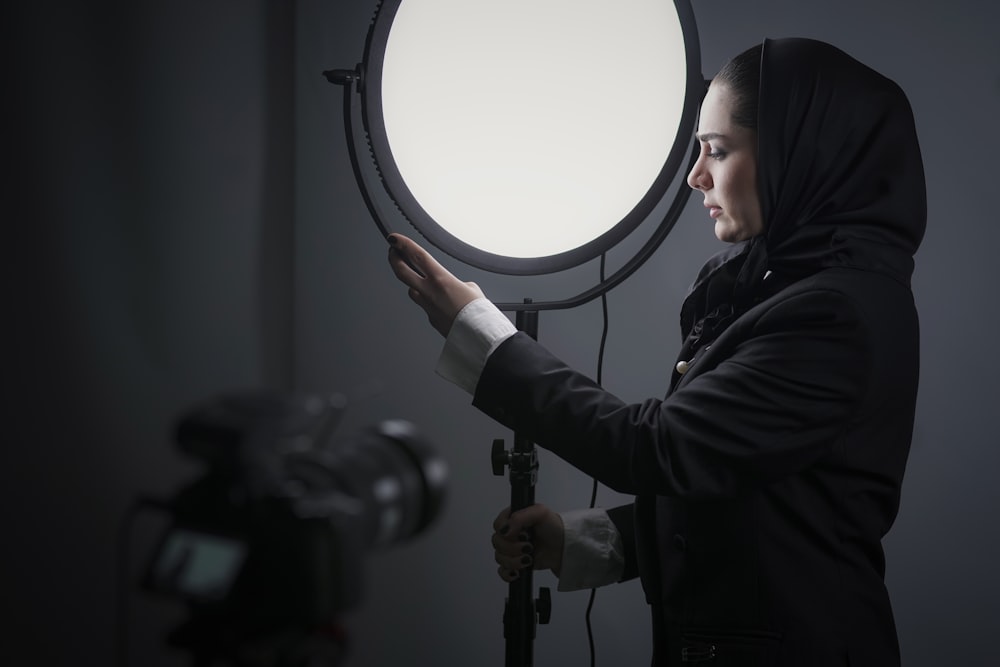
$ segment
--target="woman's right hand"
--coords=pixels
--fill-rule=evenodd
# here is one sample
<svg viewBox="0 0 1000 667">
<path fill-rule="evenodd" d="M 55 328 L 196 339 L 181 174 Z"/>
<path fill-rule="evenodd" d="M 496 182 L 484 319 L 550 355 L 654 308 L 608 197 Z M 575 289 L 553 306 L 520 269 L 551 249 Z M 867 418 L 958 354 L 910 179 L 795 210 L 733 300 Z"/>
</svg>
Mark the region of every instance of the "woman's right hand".
<svg viewBox="0 0 1000 667">
<path fill-rule="evenodd" d="M 474 282 L 463 282 L 453 275 L 423 248 L 412 240 L 400 234 L 390 234 L 387 239 L 390 245 L 388 257 L 390 265 L 397 278 L 408 287 L 409 297 L 424 310 L 431 324 L 443 336 L 447 336 L 457 314 L 470 302 L 485 295 Z"/>
<path fill-rule="evenodd" d="M 522 569 L 530 566 L 537 570 L 550 569 L 558 576 L 561 569 L 564 538 L 564 526 L 560 515 L 543 505 L 535 504 L 511 514 L 509 507 L 502 510 L 493 523 L 494 532 L 492 540 L 500 578 L 507 582 L 512 582 L 518 578 Z"/>
</svg>

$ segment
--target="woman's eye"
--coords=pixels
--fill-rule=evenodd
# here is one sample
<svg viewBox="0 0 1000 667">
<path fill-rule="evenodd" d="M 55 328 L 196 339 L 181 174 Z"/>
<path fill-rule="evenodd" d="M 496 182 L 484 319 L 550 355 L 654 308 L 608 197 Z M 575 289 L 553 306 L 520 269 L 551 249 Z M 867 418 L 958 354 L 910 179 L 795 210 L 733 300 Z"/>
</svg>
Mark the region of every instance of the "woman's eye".
<svg viewBox="0 0 1000 667">
<path fill-rule="evenodd" d="M 718 160 L 722 160 L 726 155 L 726 151 L 717 150 L 715 151 L 711 151 L 707 153 L 707 156 L 713 159 Z"/>
</svg>

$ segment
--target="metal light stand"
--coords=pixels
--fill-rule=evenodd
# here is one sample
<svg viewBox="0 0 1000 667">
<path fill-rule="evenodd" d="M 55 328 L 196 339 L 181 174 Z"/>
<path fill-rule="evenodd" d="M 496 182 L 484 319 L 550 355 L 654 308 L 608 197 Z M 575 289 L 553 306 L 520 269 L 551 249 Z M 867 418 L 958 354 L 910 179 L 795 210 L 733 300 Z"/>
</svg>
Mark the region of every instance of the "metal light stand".
<svg viewBox="0 0 1000 667">
<path fill-rule="evenodd" d="M 538 623 L 548 624 L 551 614 L 551 594 L 548 588 L 540 587 L 538 599 L 534 598 L 532 568 L 522 569 L 519 578 L 509 583 L 509 595 L 505 602 L 503 618 L 506 652 L 505 667 L 531 667 L 533 663 L 533 643 Z M 498 476 L 503 476 L 505 466 L 509 468 L 511 491 L 510 512 L 514 512 L 534 504 L 534 489 L 537 479 L 538 461 L 536 448 L 529 439 L 515 433 L 513 449 L 506 450 L 502 439 L 494 439 L 491 454 L 493 473 Z M 515 322 L 517 329 L 537 340 L 538 310 L 517 310 Z M 524 304 L 530 304 L 532 299 L 525 299 Z"/>
</svg>

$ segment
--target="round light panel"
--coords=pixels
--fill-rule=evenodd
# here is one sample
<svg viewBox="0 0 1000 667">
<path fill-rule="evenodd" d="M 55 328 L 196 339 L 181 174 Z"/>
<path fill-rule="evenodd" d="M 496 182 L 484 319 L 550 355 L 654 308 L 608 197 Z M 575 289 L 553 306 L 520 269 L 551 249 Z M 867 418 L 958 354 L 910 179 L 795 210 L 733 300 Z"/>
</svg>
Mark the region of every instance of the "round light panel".
<svg viewBox="0 0 1000 667">
<path fill-rule="evenodd" d="M 694 24 L 688 3 L 653 0 L 398 0 L 384 3 L 374 21 L 365 58 L 364 111 L 372 148 L 387 190 L 413 225 L 435 245 L 466 263 L 502 273 L 531 274 L 561 270 L 594 258 L 632 231 L 664 195 L 690 145 L 701 77 Z"/>
</svg>

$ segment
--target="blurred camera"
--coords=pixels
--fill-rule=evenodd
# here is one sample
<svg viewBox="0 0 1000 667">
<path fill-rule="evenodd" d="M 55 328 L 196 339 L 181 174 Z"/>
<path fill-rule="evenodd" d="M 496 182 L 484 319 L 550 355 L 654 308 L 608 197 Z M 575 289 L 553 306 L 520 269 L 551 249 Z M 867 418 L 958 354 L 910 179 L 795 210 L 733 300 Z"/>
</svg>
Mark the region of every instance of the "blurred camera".
<svg viewBox="0 0 1000 667">
<path fill-rule="evenodd" d="M 261 393 L 226 395 L 194 408 L 177 422 L 176 439 L 180 451 L 205 463 L 208 469 L 167 503 L 171 519 L 143 574 L 144 589 L 181 599 L 189 603 L 190 619 L 172 632 L 168 642 L 208 659 L 228 659 L 238 664 L 260 664 L 241 657 L 270 637 L 316 637 L 335 632 L 338 615 L 363 601 L 363 565 L 367 551 L 387 547 L 417 536 L 436 518 L 444 501 L 448 467 L 408 421 L 387 420 L 333 447 L 329 442 L 343 411 L 343 399 Z"/>
</svg>

